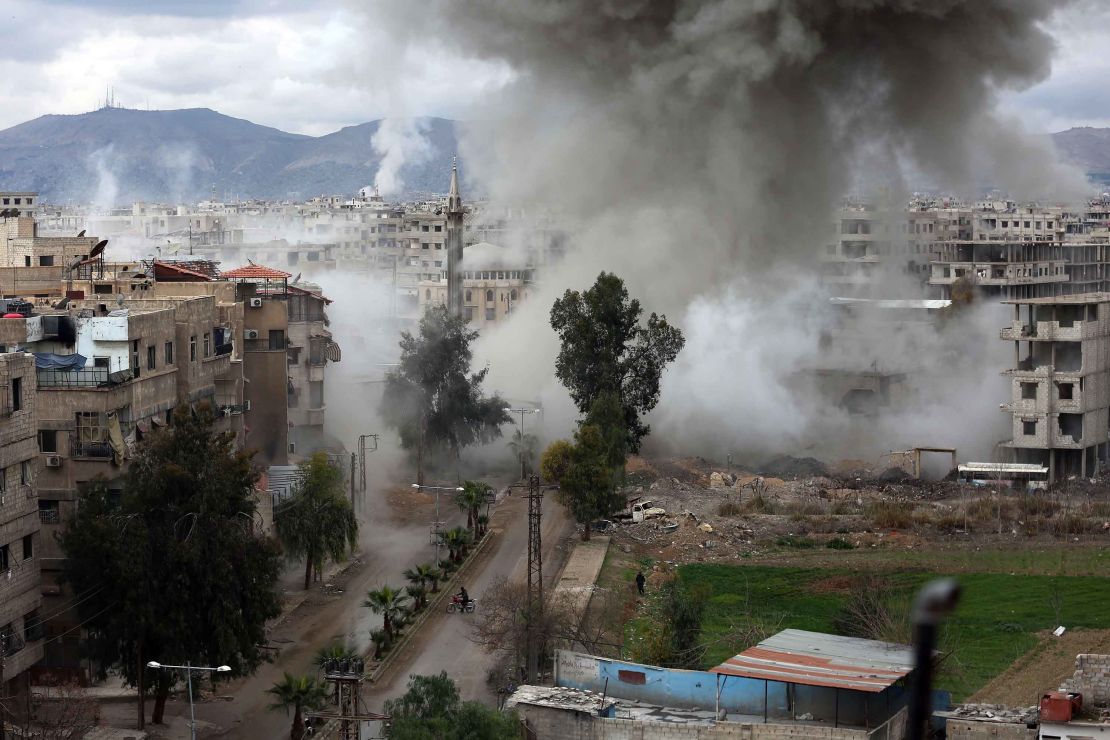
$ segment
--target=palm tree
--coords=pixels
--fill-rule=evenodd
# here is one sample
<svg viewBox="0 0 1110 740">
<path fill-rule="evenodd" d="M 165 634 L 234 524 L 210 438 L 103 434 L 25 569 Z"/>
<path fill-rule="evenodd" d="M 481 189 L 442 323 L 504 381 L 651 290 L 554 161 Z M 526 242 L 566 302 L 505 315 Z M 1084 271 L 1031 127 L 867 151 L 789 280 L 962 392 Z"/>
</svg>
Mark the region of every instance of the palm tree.
<svg viewBox="0 0 1110 740">
<path fill-rule="evenodd" d="M 481 505 L 485 503 L 487 494 L 492 491 L 492 487 L 483 482 L 473 481 L 465 481 L 462 486 L 463 490 L 458 492 L 455 497 L 455 503 L 459 508 L 467 513 L 467 528 L 473 531 L 476 527 L 478 514 Z"/>
<path fill-rule="evenodd" d="M 326 558 L 336 562 L 357 545 L 358 525 L 350 503 L 342 491 L 343 477 L 339 469 L 332 464 L 325 453 L 319 452 L 300 464 L 298 483 L 291 498 L 275 517 L 276 528 L 287 553 L 292 557 L 305 557 L 304 589 L 310 589 L 312 570 L 322 571 Z"/>
<path fill-rule="evenodd" d="M 484 536 L 487 530 L 488 524 L 490 519 L 488 515 L 484 514 L 480 514 L 477 519 L 478 529 L 478 534 L 480 537 Z"/>
<path fill-rule="evenodd" d="M 374 659 L 380 659 L 385 649 L 390 644 L 390 635 L 383 629 L 381 630 L 371 630 L 370 634 L 370 638 L 374 646 Z"/>
<path fill-rule="evenodd" d="M 370 609 L 376 614 L 380 614 L 383 619 L 383 628 L 391 639 L 395 634 L 395 624 L 399 621 L 406 599 L 399 589 L 395 589 L 388 585 L 384 585 L 375 590 L 368 592 L 367 597 L 362 605 Z"/>
<path fill-rule="evenodd" d="M 275 696 L 274 703 L 269 707 L 273 710 L 292 708 L 294 713 L 290 736 L 291 740 L 301 740 L 304 731 L 303 710 L 314 710 L 320 708 L 327 698 L 327 688 L 310 676 L 295 676 L 286 672 L 282 681 L 275 683 L 267 692 Z"/>
<path fill-rule="evenodd" d="M 419 575 L 421 585 L 428 586 L 431 593 L 437 593 L 439 582 L 443 579 L 443 574 L 431 563 L 426 563 L 415 566 L 412 570 L 414 573 Z M 408 571 L 406 571 L 406 577 L 408 577 Z"/>
<path fill-rule="evenodd" d="M 413 602 L 413 612 L 419 611 L 425 606 L 425 602 L 427 590 L 421 583 L 412 583 L 405 588 L 406 593 Z"/>
<path fill-rule="evenodd" d="M 443 533 L 443 541 L 449 551 L 449 560 L 456 563 L 462 560 L 462 553 L 465 547 L 465 541 L 467 534 L 467 530 L 461 527 L 455 527 Z"/>
<path fill-rule="evenodd" d="M 520 464 L 521 468 L 521 477 L 524 478 L 526 471 L 532 470 L 534 466 L 534 462 L 539 442 L 537 436 L 530 434 L 522 434 L 520 429 L 516 429 L 508 445 L 512 449 Z"/>
</svg>

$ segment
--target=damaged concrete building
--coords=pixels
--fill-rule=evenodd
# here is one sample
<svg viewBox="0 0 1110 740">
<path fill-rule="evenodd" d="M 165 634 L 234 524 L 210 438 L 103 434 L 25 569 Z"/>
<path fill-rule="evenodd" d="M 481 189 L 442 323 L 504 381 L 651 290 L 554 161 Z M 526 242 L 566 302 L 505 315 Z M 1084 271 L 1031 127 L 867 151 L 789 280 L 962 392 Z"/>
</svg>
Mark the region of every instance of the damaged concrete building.
<svg viewBox="0 0 1110 740">
<path fill-rule="evenodd" d="M 1098 292 L 1046 298 L 1013 299 L 1004 302 L 1013 306 L 1013 322 L 1001 331 L 1001 338 L 1014 345 L 1014 366 L 1006 372 L 1011 382 L 1011 398 L 1001 409 L 1012 416 L 1012 438 L 1003 444 L 1012 454 L 1014 462 L 1043 464 L 1049 471 L 1049 483 L 1074 475 L 1094 475 L 1107 461 L 1110 414 L 1110 293 Z"/>
</svg>

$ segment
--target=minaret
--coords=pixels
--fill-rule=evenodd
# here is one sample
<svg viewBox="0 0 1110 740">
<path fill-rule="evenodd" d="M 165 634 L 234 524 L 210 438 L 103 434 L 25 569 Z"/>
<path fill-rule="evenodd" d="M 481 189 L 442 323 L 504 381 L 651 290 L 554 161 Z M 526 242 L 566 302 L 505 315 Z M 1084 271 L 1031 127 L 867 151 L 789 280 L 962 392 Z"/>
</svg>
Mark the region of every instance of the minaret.
<svg viewBox="0 0 1110 740">
<path fill-rule="evenodd" d="M 462 264 L 463 258 L 463 220 L 464 212 L 458 186 L 457 161 L 453 159 L 453 164 L 447 206 L 447 231 L 446 242 L 448 277 L 448 297 L 447 304 L 450 315 L 458 317 L 463 316 Z"/>
</svg>

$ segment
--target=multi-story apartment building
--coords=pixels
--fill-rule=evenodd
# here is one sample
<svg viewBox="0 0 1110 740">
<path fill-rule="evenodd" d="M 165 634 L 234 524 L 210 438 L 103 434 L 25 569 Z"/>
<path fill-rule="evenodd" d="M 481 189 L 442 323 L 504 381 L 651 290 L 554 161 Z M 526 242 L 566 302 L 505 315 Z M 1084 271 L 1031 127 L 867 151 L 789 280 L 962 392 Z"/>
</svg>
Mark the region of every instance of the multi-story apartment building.
<svg viewBox="0 0 1110 740">
<path fill-rule="evenodd" d="M 1001 338 L 1014 344 L 1014 366 L 1006 372 L 1011 381 L 1011 399 L 1001 408 L 1012 417 L 1012 439 L 1003 445 L 1013 453 L 1014 462 L 1040 464 L 1048 467 L 1050 483 L 1068 476 L 1092 474 L 1107 461 L 1110 414 L 1110 293 L 1100 292 L 1067 295 L 1050 298 L 1015 299 L 1003 301 L 1014 306 L 1013 323 L 1001 331 Z"/>
<path fill-rule="evenodd" d="M 0 697 L 30 691 L 27 670 L 44 656 L 40 619 L 42 602 L 40 568 L 42 544 L 37 498 L 36 476 L 37 460 L 35 411 L 36 407 L 35 361 L 32 355 L 21 352 L 0 353 L 0 667 Z M 0 335 L 8 328 L 0 326 Z"/>
<path fill-rule="evenodd" d="M 288 315 L 287 368 L 290 391 L 288 397 L 289 435 L 290 451 L 300 456 L 329 445 L 325 436 L 325 415 L 326 407 L 324 399 L 325 377 L 327 363 L 341 361 L 341 351 L 327 327 L 326 306 L 332 302 L 321 293 L 319 286 L 310 284 L 288 285 L 284 300 Z"/>
<path fill-rule="evenodd" d="M 513 313 L 522 301 L 528 300 L 533 289 L 533 271 L 519 254 L 492 244 L 482 243 L 465 248 L 462 275 L 462 316 L 476 328 L 481 329 L 503 321 Z M 424 280 L 419 285 L 419 309 L 421 314 L 428 306 L 447 304 L 449 287 L 445 276 L 435 280 Z"/>
<path fill-rule="evenodd" d="M 935 245 L 928 282 L 936 298 L 951 298 L 951 287 L 962 279 L 986 295 L 1010 299 L 1048 297 L 1110 290 L 1110 244 L 1099 244 L 1083 241 L 995 241 L 950 242 Z"/>
</svg>

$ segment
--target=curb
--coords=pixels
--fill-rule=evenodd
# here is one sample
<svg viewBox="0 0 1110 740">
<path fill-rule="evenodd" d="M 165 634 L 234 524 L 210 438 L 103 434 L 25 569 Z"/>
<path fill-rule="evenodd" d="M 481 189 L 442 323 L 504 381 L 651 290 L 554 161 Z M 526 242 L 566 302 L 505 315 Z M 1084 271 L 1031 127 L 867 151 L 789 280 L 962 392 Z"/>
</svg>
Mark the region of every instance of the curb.
<svg viewBox="0 0 1110 740">
<path fill-rule="evenodd" d="M 419 633 L 425 622 L 436 609 L 442 605 L 447 595 L 451 593 L 450 588 L 471 565 L 479 554 L 484 550 L 493 537 L 492 533 L 488 532 L 486 536 L 471 550 L 467 557 L 453 573 L 447 581 L 443 582 L 435 598 L 428 601 L 427 605 L 413 623 L 409 625 L 406 631 L 382 661 L 366 678 L 371 683 L 376 683 L 392 665 L 414 636 Z"/>
</svg>

